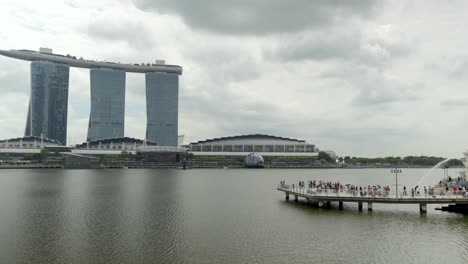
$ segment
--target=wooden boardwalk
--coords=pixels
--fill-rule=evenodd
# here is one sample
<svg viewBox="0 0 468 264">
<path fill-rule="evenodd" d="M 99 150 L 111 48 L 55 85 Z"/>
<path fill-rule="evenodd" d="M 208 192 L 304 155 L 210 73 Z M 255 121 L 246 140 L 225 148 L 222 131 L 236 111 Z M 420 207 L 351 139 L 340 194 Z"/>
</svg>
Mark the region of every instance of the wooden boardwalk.
<svg viewBox="0 0 468 264">
<path fill-rule="evenodd" d="M 358 192 L 354 195 L 349 193 L 321 192 L 316 192 L 312 189 L 306 188 L 290 188 L 278 186 L 277 190 L 285 193 L 286 200 L 289 200 L 292 195 L 297 203 L 299 198 L 303 198 L 308 202 L 318 203 L 319 207 L 330 206 L 330 202 L 338 202 L 339 208 L 342 209 L 344 202 L 357 203 L 360 211 L 362 211 L 364 203 L 367 203 L 367 207 L 369 211 L 372 211 L 372 206 L 374 203 L 393 204 L 419 204 L 420 212 L 425 214 L 427 211 L 427 204 L 437 204 L 468 205 L 468 197 L 452 195 L 424 196 L 404 196 L 396 198 L 395 193 L 391 193 L 387 196 L 377 196 L 372 195 L 360 196 Z"/>
</svg>

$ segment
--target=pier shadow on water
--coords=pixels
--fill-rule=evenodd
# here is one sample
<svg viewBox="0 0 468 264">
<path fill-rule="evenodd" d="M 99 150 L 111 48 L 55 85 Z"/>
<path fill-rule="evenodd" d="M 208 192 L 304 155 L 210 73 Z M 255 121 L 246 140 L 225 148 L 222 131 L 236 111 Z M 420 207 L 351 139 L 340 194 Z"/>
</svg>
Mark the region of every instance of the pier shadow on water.
<svg viewBox="0 0 468 264">
<path fill-rule="evenodd" d="M 372 259 L 371 263 L 387 263 L 392 260 L 402 263 L 437 263 L 446 259 L 468 259 L 468 217 L 458 214 L 437 212 L 432 206 L 426 214 L 420 214 L 418 206 L 404 205 L 396 205 L 374 204 L 373 211 L 367 211 L 366 206 L 361 213 L 356 204 L 344 203 L 343 210 L 339 210 L 337 203 L 328 208 L 320 208 L 316 205 L 299 200 L 299 202 L 282 200 L 277 201 L 281 211 L 281 218 L 285 228 L 294 234 L 289 239 L 294 242 L 294 236 L 298 236 L 300 241 L 303 232 L 335 249 L 340 256 L 350 256 L 358 263 L 363 263 L 361 259 L 349 251 L 361 252 L 362 257 L 366 260 Z M 337 258 L 341 260 L 333 263 L 349 263 L 349 258 Z M 296 230 L 294 226 L 307 226 L 311 229 Z M 433 251 L 426 257 L 422 257 L 429 248 Z M 396 255 L 388 256 L 383 252 L 392 252 Z M 440 259 L 433 257 L 441 253 Z M 329 253 L 331 249 L 323 249 Z M 387 257 L 379 259 L 385 255 Z M 326 263 L 329 259 L 324 260 Z"/>
</svg>

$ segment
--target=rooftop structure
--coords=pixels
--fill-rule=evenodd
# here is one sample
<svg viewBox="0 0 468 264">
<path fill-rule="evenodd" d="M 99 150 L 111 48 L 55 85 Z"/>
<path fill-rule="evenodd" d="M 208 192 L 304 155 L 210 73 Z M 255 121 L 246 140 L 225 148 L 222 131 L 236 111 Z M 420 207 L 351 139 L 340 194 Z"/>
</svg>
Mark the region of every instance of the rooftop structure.
<svg viewBox="0 0 468 264">
<path fill-rule="evenodd" d="M 49 61 L 57 63 L 66 64 L 72 67 L 84 68 L 88 69 L 97 68 L 108 68 L 118 70 L 122 70 L 127 72 L 142 73 L 157 72 L 174 73 L 180 75 L 182 74 L 182 67 L 175 65 L 169 65 L 158 59 L 156 63 L 138 63 L 130 64 L 102 61 L 91 60 L 75 57 L 77 56 L 54 54 L 52 53 L 52 49 L 42 48 L 40 52 L 29 50 L 0 50 L 0 55 L 28 61 Z"/>
</svg>

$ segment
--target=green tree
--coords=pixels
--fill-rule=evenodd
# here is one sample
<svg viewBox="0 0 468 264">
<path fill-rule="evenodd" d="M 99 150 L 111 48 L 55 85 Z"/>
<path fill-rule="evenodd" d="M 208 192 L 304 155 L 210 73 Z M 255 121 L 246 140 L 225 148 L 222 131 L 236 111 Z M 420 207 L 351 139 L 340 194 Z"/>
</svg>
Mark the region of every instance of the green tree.
<svg viewBox="0 0 468 264">
<path fill-rule="evenodd" d="M 325 160 L 327 162 L 331 162 L 333 160 L 328 153 L 321 151 L 320 151 L 318 155 L 318 159 L 321 160 Z"/>
<path fill-rule="evenodd" d="M 138 151 L 134 158 L 135 160 L 140 161 L 144 159 L 144 156 L 139 152 Z"/>
<path fill-rule="evenodd" d="M 0 156 L 0 160 L 10 160 L 13 158 L 8 154 L 3 154 L 5 155 Z"/>
<path fill-rule="evenodd" d="M 192 160 L 194 156 L 194 155 L 191 151 L 189 154 L 188 152 L 187 158 L 188 160 Z"/>
<path fill-rule="evenodd" d="M 24 161 L 25 160 L 33 160 L 34 159 L 34 155 L 29 153 L 25 154 L 23 156 Z"/>
<path fill-rule="evenodd" d="M 49 150 L 45 149 L 41 149 L 40 154 L 40 159 L 43 160 L 47 159 L 47 158 L 49 155 Z"/>
</svg>

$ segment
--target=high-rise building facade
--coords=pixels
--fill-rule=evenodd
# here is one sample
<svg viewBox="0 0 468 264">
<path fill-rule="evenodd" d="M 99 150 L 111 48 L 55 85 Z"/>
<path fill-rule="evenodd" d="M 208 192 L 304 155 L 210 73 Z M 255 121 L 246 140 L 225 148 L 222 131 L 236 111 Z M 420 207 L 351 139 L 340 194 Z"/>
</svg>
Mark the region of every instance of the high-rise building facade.
<svg viewBox="0 0 468 264">
<path fill-rule="evenodd" d="M 31 91 L 25 135 L 28 136 L 44 137 L 58 141 L 63 144 L 66 144 L 67 134 L 67 118 L 68 102 L 69 80 L 69 65 L 46 61 L 33 61 L 31 64 Z"/>
<path fill-rule="evenodd" d="M 125 98 L 125 89 L 126 73 L 122 70 L 118 70 L 102 68 L 92 68 L 90 72 L 91 100 L 91 107 L 88 131 L 87 137 L 87 141 L 93 141 L 112 138 L 120 138 L 124 136 Z"/>
<path fill-rule="evenodd" d="M 67 112 L 69 81 L 69 67 L 90 69 L 91 93 L 91 107 L 87 137 L 87 141 L 97 141 L 105 139 L 124 137 L 125 101 L 125 89 L 126 73 L 145 73 L 146 81 L 146 103 L 147 117 L 146 140 L 165 146 L 178 146 L 178 94 L 179 76 L 183 71 L 182 66 L 166 64 L 164 60 L 159 60 L 149 63 L 124 63 L 95 60 L 69 55 L 54 54 L 51 48 L 40 48 L 39 52 L 30 50 L 0 50 L 0 55 L 21 60 L 31 61 L 31 94 L 26 122 L 25 135 L 53 139 L 63 144 L 67 144 Z"/>
<path fill-rule="evenodd" d="M 146 136 L 147 140 L 154 141 L 163 146 L 177 146 L 178 142 L 178 97 L 179 93 L 178 89 L 179 85 L 179 74 L 157 72 L 153 72 L 151 73 L 146 73 L 146 95 L 147 123 Z"/>
</svg>

